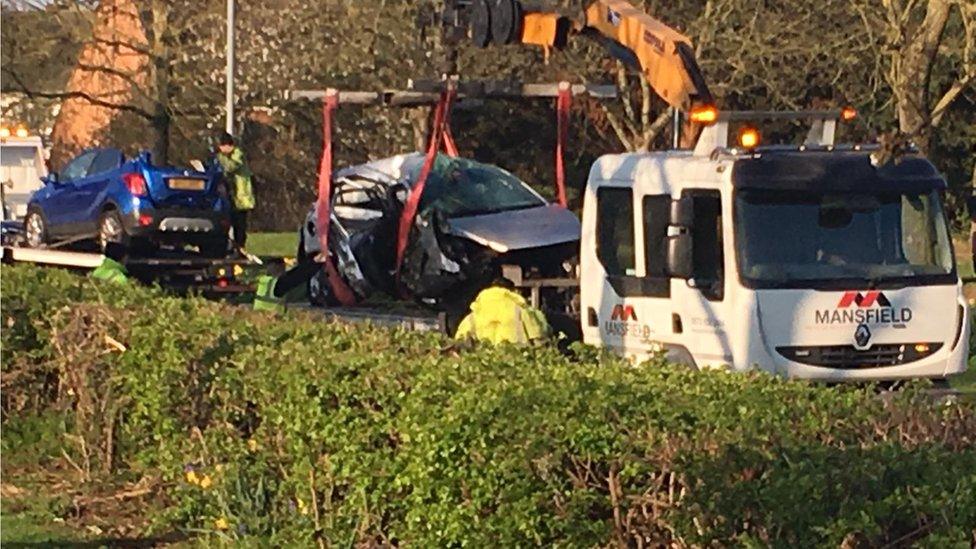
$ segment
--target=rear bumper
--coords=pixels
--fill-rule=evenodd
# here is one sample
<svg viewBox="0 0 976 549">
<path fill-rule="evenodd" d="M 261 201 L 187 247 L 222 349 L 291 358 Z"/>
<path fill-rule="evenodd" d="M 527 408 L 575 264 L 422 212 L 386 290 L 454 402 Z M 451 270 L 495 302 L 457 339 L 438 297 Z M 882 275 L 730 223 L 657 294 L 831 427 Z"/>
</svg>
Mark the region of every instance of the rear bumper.
<svg viewBox="0 0 976 549">
<path fill-rule="evenodd" d="M 143 209 L 124 216 L 123 221 L 127 234 L 134 237 L 190 240 L 211 238 L 226 234 L 229 228 L 229 215 L 225 212 L 206 210 L 174 209 Z"/>
</svg>

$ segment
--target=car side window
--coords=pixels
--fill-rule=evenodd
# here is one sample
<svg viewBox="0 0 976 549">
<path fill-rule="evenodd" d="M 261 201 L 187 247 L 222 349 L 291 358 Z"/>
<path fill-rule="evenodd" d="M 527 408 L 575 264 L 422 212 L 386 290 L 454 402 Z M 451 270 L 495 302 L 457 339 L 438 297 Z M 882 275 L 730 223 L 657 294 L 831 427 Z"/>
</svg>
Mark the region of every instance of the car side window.
<svg viewBox="0 0 976 549">
<path fill-rule="evenodd" d="M 59 174 L 60 181 L 65 182 L 70 182 L 79 179 L 84 178 L 98 151 L 90 151 L 84 153 L 77 157 L 64 167 Z"/>
<path fill-rule="evenodd" d="M 123 158 L 120 151 L 113 149 L 107 149 L 99 152 L 90 166 L 87 171 L 87 176 L 91 176 L 96 175 L 117 169 L 122 164 Z"/>
</svg>

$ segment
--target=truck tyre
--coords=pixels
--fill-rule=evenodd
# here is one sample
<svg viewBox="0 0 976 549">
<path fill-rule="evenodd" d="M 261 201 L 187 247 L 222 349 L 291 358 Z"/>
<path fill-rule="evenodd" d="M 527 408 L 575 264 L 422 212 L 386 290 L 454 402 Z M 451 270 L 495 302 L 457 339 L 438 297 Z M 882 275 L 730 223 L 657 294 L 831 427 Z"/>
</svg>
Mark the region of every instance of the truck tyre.
<svg viewBox="0 0 976 549">
<path fill-rule="evenodd" d="M 35 208 L 31 208 L 25 217 L 24 226 L 25 243 L 27 247 L 34 248 L 40 248 L 45 246 L 48 242 L 48 229 L 43 214 Z"/>
<path fill-rule="evenodd" d="M 104 251 L 108 243 L 112 242 L 120 244 L 126 248 L 130 248 L 130 240 L 129 236 L 126 232 L 121 218 L 117 211 L 113 210 L 109 210 L 102 213 L 99 219 L 97 239 L 100 251 Z"/>
</svg>

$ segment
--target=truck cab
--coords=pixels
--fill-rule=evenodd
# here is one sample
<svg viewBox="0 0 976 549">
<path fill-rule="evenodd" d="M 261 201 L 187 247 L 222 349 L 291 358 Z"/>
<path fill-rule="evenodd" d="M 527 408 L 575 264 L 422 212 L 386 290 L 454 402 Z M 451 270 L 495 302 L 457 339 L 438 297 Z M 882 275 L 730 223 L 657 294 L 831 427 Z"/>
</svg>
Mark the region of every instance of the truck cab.
<svg viewBox="0 0 976 549">
<path fill-rule="evenodd" d="M 832 145 L 837 113 L 810 114 L 815 121 L 804 145 L 736 148 L 727 145 L 729 123 L 737 120 L 735 113 L 721 113 L 718 123 L 704 131 L 695 150 L 609 155 L 598 159 L 591 171 L 585 193 L 581 247 L 581 319 L 584 341 L 640 360 L 658 352 L 697 368 L 761 369 L 788 377 L 830 381 L 947 377 L 964 371 L 968 353 L 969 315 L 954 261 L 943 199 L 946 182 L 930 162 L 913 152 L 880 166 L 871 147 Z"/>
</svg>

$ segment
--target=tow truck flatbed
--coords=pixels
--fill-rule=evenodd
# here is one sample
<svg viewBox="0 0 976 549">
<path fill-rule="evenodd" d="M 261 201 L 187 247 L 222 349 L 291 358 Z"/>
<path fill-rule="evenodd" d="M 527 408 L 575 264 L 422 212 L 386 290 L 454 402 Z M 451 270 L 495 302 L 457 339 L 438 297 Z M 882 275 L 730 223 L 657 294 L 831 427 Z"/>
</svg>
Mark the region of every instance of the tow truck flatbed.
<svg viewBox="0 0 976 549">
<path fill-rule="evenodd" d="M 249 258 L 209 258 L 186 253 L 165 251 L 156 256 L 128 258 L 123 262 L 133 277 L 144 282 L 155 282 L 171 288 L 192 288 L 222 293 L 239 293 L 253 291 L 253 286 L 236 281 L 235 271 L 255 263 Z M 83 270 L 91 270 L 100 266 L 106 257 L 101 253 L 32 248 L 6 245 L 2 247 L 3 263 L 27 263 Z"/>
</svg>

